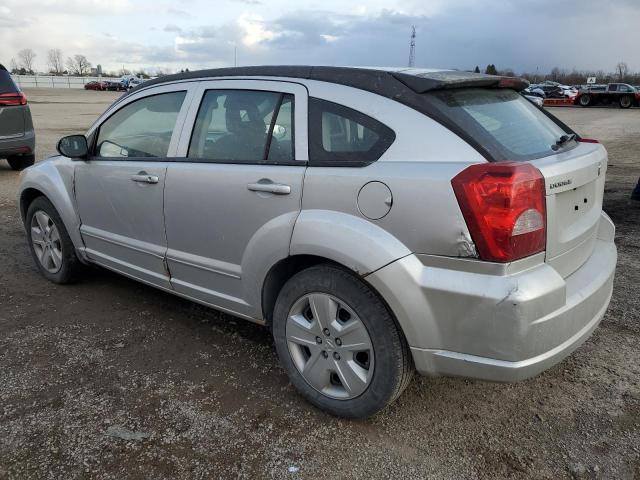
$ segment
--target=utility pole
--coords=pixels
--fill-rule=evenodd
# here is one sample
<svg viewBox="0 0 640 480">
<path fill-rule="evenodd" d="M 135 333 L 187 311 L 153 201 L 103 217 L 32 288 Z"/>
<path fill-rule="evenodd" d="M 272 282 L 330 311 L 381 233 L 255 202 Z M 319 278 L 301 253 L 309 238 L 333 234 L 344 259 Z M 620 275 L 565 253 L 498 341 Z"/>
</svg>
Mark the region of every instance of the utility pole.
<svg viewBox="0 0 640 480">
<path fill-rule="evenodd" d="M 412 26 L 412 31 L 410 39 L 410 46 L 409 59 L 408 66 L 410 67 L 414 67 L 415 61 L 415 47 L 416 31 L 415 26 Z"/>
</svg>

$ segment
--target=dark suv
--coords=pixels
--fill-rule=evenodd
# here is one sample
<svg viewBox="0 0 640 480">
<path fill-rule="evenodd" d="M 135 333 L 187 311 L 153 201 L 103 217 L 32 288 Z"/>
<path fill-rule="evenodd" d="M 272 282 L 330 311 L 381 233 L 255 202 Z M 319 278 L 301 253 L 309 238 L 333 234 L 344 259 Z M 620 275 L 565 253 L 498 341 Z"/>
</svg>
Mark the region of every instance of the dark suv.
<svg viewBox="0 0 640 480">
<path fill-rule="evenodd" d="M 6 158 L 12 170 L 21 170 L 34 164 L 35 136 L 31 114 L 26 97 L 15 84 L 6 68 L 0 64 L 0 159 Z"/>
</svg>

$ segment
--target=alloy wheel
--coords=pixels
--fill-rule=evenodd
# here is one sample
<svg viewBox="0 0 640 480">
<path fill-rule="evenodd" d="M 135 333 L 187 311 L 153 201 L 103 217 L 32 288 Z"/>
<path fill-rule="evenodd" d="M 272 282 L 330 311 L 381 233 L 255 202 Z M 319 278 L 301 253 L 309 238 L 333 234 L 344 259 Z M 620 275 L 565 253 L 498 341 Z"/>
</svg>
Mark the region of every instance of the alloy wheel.
<svg viewBox="0 0 640 480">
<path fill-rule="evenodd" d="M 59 232 L 57 227 L 49 215 L 42 210 L 38 210 L 32 217 L 30 226 L 31 230 L 31 239 L 36 256 L 44 269 L 53 274 L 57 273 L 62 267 L 63 261 L 61 240 Z"/>
<path fill-rule="evenodd" d="M 323 293 L 312 293 L 304 296 L 295 302 L 288 315 L 286 326 L 286 336 L 289 352 L 296 367 L 307 383 L 320 393 L 332 398 L 346 400 L 359 396 L 367 389 L 373 377 L 374 367 L 374 353 L 371 339 L 365 325 L 355 312 L 344 302 L 334 296 Z"/>
</svg>

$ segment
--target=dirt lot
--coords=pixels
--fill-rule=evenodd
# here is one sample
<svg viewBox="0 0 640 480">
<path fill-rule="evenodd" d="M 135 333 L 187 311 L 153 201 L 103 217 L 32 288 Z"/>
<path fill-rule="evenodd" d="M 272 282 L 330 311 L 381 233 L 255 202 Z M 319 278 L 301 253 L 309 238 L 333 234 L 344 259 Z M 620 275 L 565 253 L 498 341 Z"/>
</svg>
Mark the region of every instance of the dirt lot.
<svg viewBox="0 0 640 480">
<path fill-rule="evenodd" d="M 397 403 L 373 419 L 357 422 L 338 420 L 313 409 L 296 394 L 277 362 L 269 334 L 264 328 L 206 309 L 102 270 L 93 270 L 81 284 L 57 287 L 39 276 L 28 252 L 14 197 L 19 177 L 0 161 L 0 478 L 439 478 L 640 478 L 640 205 L 627 199 L 640 174 L 640 110 L 557 108 L 552 111 L 584 135 L 600 139 L 610 151 L 610 165 L 604 207 L 616 224 L 619 261 L 613 299 L 605 319 L 591 339 L 567 360 L 534 379 L 516 384 L 494 384 L 462 379 L 416 379 Z M 27 91 L 38 135 L 38 159 L 50 154 L 58 137 L 85 129 L 116 95 L 111 93 L 43 89 Z"/>
</svg>

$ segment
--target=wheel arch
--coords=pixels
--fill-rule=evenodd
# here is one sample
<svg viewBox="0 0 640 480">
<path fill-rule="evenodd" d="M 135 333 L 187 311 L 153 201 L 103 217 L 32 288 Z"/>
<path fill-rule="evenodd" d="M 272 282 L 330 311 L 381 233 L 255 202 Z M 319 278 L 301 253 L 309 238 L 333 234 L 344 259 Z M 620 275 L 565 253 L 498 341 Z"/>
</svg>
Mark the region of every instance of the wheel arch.
<svg viewBox="0 0 640 480">
<path fill-rule="evenodd" d="M 323 264 L 331 264 L 348 270 L 347 268 L 328 258 L 315 255 L 306 255 L 292 255 L 280 260 L 271 267 L 267 273 L 262 285 L 261 304 L 263 317 L 267 325 L 271 327 L 272 321 L 273 313 L 278 296 L 284 285 L 291 277 L 301 271 L 316 265 Z"/>
<path fill-rule="evenodd" d="M 308 268 L 318 265 L 330 265 L 348 272 L 362 281 L 381 301 L 393 319 L 401 335 L 406 339 L 406 335 L 404 330 L 397 317 L 387 301 L 377 288 L 367 281 L 366 276 L 359 275 L 357 272 L 329 258 L 315 255 L 294 255 L 283 259 L 274 264 L 267 274 L 263 283 L 262 294 L 262 311 L 266 326 L 271 328 L 276 301 L 279 294 L 286 282 L 296 274 Z"/>
<path fill-rule="evenodd" d="M 56 158 L 41 162 L 23 172 L 19 189 L 19 204 L 21 217 L 24 222 L 30 203 L 40 196 L 44 196 L 51 203 L 58 213 L 77 251 L 84 247 L 80 234 L 80 220 L 75 205 L 73 194 L 73 166 L 70 160 L 62 158 Z"/>
<path fill-rule="evenodd" d="M 51 201 L 44 192 L 38 189 L 33 187 L 29 187 L 24 189 L 20 194 L 19 201 L 19 205 L 21 217 L 23 223 L 26 219 L 26 215 L 30 205 L 37 198 L 41 196 L 46 198 Z"/>
</svg>

